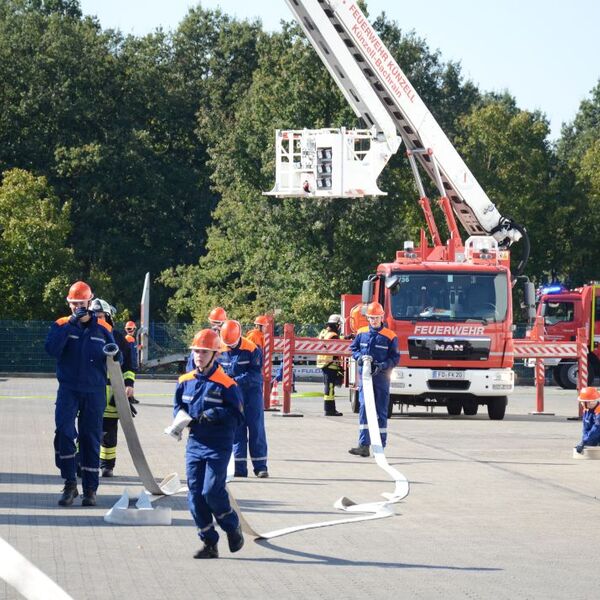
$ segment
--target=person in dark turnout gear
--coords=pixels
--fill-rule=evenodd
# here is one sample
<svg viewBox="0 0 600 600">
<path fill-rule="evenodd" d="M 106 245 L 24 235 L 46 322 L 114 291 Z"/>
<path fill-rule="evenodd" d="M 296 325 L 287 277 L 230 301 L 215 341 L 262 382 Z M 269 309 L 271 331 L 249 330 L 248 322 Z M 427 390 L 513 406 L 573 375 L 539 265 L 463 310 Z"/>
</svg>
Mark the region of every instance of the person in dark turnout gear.
<svg viewBox="0 0 600 600">
<path fill-rule="evenodd" d="M 99 483 L 99 454 L 102 429 L 102 416 L 106 403 L 105 392 L 107 377 L 106 356 L 102 350 L 106 344 L 115 343 L 111 326 L 104 319 L 99 319 L 88 308 L 93 297 L 90 287 L 84 282 L 78 281 L 70 287 L 67 299 L 72 314 L 58 319 L 52 324 L 45 343 L 45 350 L 57 360 L 57 378 L 59 383 L 55 411 L 55 422 L 56 426 L 54 442 L 56 464 L 65 482 L 59 505 L 70 506 L 78 495 L 76 476 L 76 442 L 78 438 L 81 463 L 83 494 L 82 506 L 96 506 L 96 493 Z"/>
<path fill-rule="evenodd" d="M 596 446 L 600 446 L 600 392 L 594 387 L 586 387 L 581 389 L 578 399 L 584 406 L 584 411 L 582 419 L 582 438 L 579 444 L 575 447 L 576 451 L 580 454 L 584 453 L 585 447 Z"/>
<path fill-rule="evenodd" d="M 359 456 L 368 457 L 370 442 L 362 381 L 362 357 L 366 355 L 371 356 L 372 381 L 379 428 L 383 447 L 386 447 L 390 377 L 391 369 L 398 364 L 400 356 L 397 337 L 393 331 L 383 326 L 384 309 L 379 302 L 373 302 L 368 305 L 366 314 L 369 325 L 358 330 L 357 334 L 350 347 L 354 358 L 359 364 L 360 385 L 359 390 L 359 439 L 358 446 L 349 450 L 350 454 Z"/>
<path fill-rule="evenodd" d="M 119 414 L 116 405 L 112 387 L 109 381 L 106 387 L 106 405 L 103 417 L 103 429 L 100 453 L 102 477 L 112 477 L 116 459 Z M 113 336 L 120 352 L 121 366 L 127 397 L 129 401 L 131 413 L 135 417 L 137 411 L 133 404 L 135 376 L 130 345 L 125 336 L 119 331 L 113 328 Z M 113 327 L 113 318 L 116 313 L 116 309 L 104 300 L 96 298 L 92 302 L 90 308 L 98 318 L 103 318 Z"/>
<path fill-rule="evenodd" d="M 198 535 L 205 545 L 194 554 L 194 558 L 202 559 L 217 558 L 219 535 L 215 528 L 214 520 L 226 532 L 230 551 L 235 553 L 242 548 L 244 541 L 238 516 L 231 506 L 226 487 L 227 467 L 231 454 L 235 431 L 243 419 L 243 402 L 239 388 L 235 381 L 227 375 L 215 360 L 222 345 L 218 333 L 210 329 L 204 329 L 196 334 L 190 348 L 193 352 L 196 368 L 180 377 L 176 389 L 174 399 L 174 417 L 183 410 L 192 418 L 186 450 L 186 464 L 189 508 L 198 530 Z"/>
<path fill-rule="evenodd" d="M 221 340 L 226 347 L 220 356 L 219 361 L 226 373 L 236 381 L 240 388 L 244 405 L 244 421 L 237 429 L 233 448 L 235 460 L 235 477 L 247 477 L 248 473 L 247 458 L 248 448 L 250 452 L 250 457 L 255 475 L 260 478 L 268 478 L 267 459 L 267 444 L 264 418 L 262 363 L 262 352 L 255 344 L 241 336 L 241 326 L 239 322 L 234 320 L 228 320 L 223 323 L 221 330 Z"/>
<path fill-rule="evenodd" d="M 336 410 L 335 395 L 335 387 L 340 385 L 343 381 L 343 374 L 341 362 L 339 356 L 325 355 L 317 355 L 316 366 L 322 370 L 324 385 L 324 392 L 323 396 L 324 404 L 324 412 L 325 416 L 343 416 L 343 413 Z M 342 321 L 341 315 L 337 314 L 331 314 L 325 327 L 319 334 L 318 338 L 323 340 L 340 339 L 340 329 Z"/>
</svg>

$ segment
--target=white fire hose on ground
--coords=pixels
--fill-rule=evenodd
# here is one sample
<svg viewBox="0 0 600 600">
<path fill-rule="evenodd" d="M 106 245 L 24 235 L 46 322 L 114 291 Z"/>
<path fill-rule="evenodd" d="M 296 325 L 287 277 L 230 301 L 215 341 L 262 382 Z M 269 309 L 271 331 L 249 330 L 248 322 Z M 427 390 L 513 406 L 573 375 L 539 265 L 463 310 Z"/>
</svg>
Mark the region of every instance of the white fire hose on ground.
<svg viewBox="0 0 600 600">
<path fill-rule="evenodd" d="M 232 505 L 239 515 L 244 532 L 258 539 L 269 539 L 304 530 L 355 522 L 378 519 L 394 516 L 395 513 L 391 505 L 399 502 L 409 494 L 409 483 L 404 475 L 389 465 L 384 454 L 378 422 L 371 373 L 372 358 L 366 355 L 363 359 L 363 374 L 362 381 L 366 412 L 371 445 L 377 465 L 385 471 L 391 477 L 395 484 L 394 492 L 380 494 L 387 500 L 376 502 L 358 504 L 346 497 L 342 497 L 334 503 L 334 507 L 347 512 L 358 513 L 364 513 L 363 516 L 344 519 L 340 519 L 289 527 L 265 533 L 257 533 L 244 517 L 235 499 L 228 489 Z"/>
</svg>

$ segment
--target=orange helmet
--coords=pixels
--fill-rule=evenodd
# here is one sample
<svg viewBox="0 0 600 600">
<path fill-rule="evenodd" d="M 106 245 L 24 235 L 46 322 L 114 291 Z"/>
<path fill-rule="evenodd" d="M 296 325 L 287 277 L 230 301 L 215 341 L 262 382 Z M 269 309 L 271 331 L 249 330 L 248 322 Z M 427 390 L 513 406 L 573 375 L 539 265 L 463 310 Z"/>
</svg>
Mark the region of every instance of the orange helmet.
<svg viewBox="0 0 600 600">
<path fill-rule="evenodd" d="M 264 315 L 261 315 L 255 318 L 254 324 L 257 325 L 267 326 L 268 324 L 268 317 Z"/>
<path fill-rule="evenodd" d="M 128 321 L 125 325 L 125 330 L 127 331 L 134 330 L 136 329 L 136 325 L 135 322 L 131 321 Z"/>
<path fill-rule="evenodd" d="M 67 302 L 74 302 L 89 301 L 93 298 L 93 294 L 89 285 L 82 281 L 78 281 L 73 283 L 69 289 L 67 299 L 66 297 Z"/>
<path fill-rule="evenodd" d="M 368 317 L 375 317 L 379 316 L 384 317 L 384 310 L 382 306 L 379 302 L 372 302 L 367 306 L 366 315 Z"/>
<path fill-rule="evenodd" d="M 221 307 L 216 307 L 211 310 L 208 316 L 209 323 L 222 323 L 227 320 L 227 314 L 225 310 Z"/>
<path fill-rule="evenodd" d="M 221 341 L 218 333 L 211 329 L 203 329 L 194 336 L 190 349 L 193 350 L 203 350 L 219 351 L 221 347 Z"/>
<path fill-rule="evenodd" d="M 578 398 L 579 402 L 592 402 L 600 400 L 600 394 L 596 387 L 585 387 L 580 390 Z"/>
<path fill-rule="evenodd" d="M 223 323 L 221 330 L 221 338 L 224 344 L 230 347 L 236 346 L 241 338 L 241 326 L 239 322 L 235 320 L 228 320 Z"/>
</svg>

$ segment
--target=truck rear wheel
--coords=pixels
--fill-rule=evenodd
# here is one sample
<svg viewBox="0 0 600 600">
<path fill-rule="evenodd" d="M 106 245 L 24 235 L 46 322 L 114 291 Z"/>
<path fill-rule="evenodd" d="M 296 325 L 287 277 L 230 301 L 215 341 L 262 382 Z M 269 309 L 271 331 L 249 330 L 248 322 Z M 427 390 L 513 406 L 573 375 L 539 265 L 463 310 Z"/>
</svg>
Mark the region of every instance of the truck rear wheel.
<svg viewBox="0 0 600 600">
<path fill-rule="evenodd" d="M 463 400 L 463 411 L 465 415 L 469 416 L 473 416 L 477 414 L 478 410 L 478 401 L 473 398 L 467 398 Z"/>
<path fill-rule="evenodd" d="M 458 398 L 452 398 L 447 400 L 447 404 L 446 406 L 448 414 L 452 416 L 459 416 L 463 407 L 461 400 Z"/>
<path fill-rule="evenodd" d="M 499 396 L 495 397 L 489 397 L 487 401 L 487 405 L 488 415 L 490 420 L 503 420 L 505 413 L 508 400 L 507 396 Z"/>
<path fill-rule="evenodd" d="M 357 389 L 350 388 L 349 393 L 351 408 L 354 414 L 359 412 L 359 394 Z"/>
</svg>

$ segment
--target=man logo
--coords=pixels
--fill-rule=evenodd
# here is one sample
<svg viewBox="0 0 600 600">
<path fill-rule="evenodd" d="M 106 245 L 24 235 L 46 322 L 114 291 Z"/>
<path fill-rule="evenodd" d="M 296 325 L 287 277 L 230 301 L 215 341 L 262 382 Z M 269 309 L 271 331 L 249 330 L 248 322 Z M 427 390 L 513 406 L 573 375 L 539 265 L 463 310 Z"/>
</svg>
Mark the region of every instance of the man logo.
<svg viewBox="0 0 600 600">
<path fill-rule="evenodd" d="M 436 343 L 435 347 L 435 351 L 452 352 L 464 352 L 464 344 L 455 343 L 451 344 L 452 343 L 445 344 L 441 343 Z"/>
</svg>

